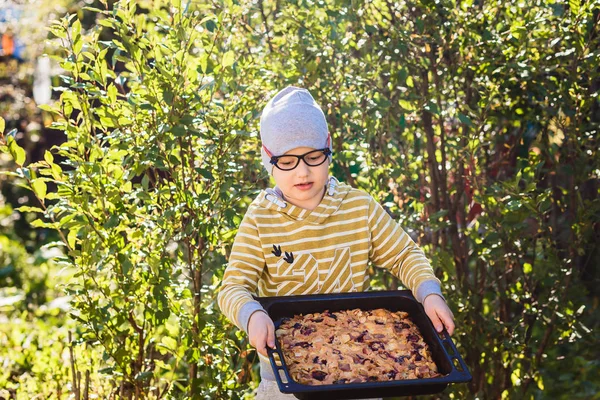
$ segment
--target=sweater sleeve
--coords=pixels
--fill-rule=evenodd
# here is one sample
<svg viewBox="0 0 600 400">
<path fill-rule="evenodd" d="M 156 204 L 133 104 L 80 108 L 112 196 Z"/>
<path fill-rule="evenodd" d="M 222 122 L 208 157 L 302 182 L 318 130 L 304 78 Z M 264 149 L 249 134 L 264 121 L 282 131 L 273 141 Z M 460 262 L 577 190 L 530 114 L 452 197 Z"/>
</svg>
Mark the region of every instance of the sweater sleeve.
<svg viewBox="0 0 600 400">
<path fill-rule="evenodd" d="M 371 197 L 369 207 L 368 223 L 371 237 L 369 258 L 376 266 L 387 269 L 402 281 L 405 286 L 412 291 L 418 301 L 422 302 L 429 294 L 436 294 L 443 297 L 441 293 L 440 282 L 435 276 L 432 268 L 423 251 L 384 209 Z"/>
<path fill-rule="evenodd" d="M 241 329 L 247 332 L 247 324 L 250 317 L 255 311 L 263 310 L 262 306 L 251 296 L 257 292 L 258 282 L 266 264 L 255 222 L 248 211 L 244 217 L 239 227 L 224 275 L 218 298 L 218 303 L 222 313 Z"/>
</svg>

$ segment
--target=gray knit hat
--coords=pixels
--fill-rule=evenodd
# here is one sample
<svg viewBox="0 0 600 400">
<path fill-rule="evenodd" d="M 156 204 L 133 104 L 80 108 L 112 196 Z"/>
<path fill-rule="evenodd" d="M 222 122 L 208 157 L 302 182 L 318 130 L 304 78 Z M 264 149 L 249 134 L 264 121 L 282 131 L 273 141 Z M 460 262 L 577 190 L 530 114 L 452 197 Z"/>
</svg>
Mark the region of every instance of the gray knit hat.
<svg viewBox="0 0 600 400">
<path fill-rule="evenodd" d="M 272 156 L 279 156 L 297 147 L 309 147 L 317 149 L 331 148 L 331 141 L 329 137 L 328 128 L 324 113 L 307 90 L 293 86 L 289 86 L 276 94 L 267 104 L 263 110 L 260 122 L 260 133 L 262 144 L 261 152 L 263 165 L 271 175 L 274 167 L 270 162 Z"/>
</svg>

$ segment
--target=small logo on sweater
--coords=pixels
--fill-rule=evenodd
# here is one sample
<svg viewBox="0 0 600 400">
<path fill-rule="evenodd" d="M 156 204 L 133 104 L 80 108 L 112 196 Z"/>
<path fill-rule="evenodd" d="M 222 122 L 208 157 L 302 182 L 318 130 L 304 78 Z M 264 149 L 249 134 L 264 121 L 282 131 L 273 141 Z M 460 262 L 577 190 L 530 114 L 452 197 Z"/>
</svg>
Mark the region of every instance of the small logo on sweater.
<svg viewBox="0 0 600 400">
<path fill-rule="evenodd" d="M 283 258 L 287 263 L 292 264 L 294 260 L 294 257 L 292 252 L 288 252 L 286 251 L 284 256 Z M 279 246 L 273 245 L 273 249 L 272 254 L 273 254 L 277 257 L 280 257 L 282 253 L 281 248 L 281 246 Z"/>
</svg>

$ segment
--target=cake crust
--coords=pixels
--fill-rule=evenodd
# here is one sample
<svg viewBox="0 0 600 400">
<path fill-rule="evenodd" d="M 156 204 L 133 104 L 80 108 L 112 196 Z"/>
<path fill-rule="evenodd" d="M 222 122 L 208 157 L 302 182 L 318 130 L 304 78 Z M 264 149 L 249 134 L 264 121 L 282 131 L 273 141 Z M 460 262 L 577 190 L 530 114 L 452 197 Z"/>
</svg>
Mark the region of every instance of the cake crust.
<svg viewBox="0 0 600 400">
<path fill-rule="evenodd" d="M 301 384 L 314 385 L 339 384 L 429 378 L 440 376 L 427 345 L 423 339 L 418 328 L 410 319 L 408 313 L 402 311 L 392 312 L 381 308 L 373 310 L 364 311 L 357 309 L 299 315 L 284 320 L 276 332 L 291 378 Z"/>
</svg>

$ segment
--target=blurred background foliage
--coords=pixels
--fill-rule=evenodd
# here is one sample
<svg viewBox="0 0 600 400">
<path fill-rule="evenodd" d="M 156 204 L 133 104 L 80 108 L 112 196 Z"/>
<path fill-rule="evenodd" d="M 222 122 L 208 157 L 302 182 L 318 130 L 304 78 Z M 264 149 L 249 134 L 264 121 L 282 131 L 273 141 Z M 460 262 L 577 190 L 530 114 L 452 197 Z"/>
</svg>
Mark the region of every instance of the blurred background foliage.
<svg viewBox="0 0 600 400">
<path fill-rule="evenodd" d="M 1 5 L 2 51 L 0 58 L 0 146 L 0 362 L 0 398 L 180 398 L 231 399 L 250 398 L 257 385 L 256 353 L 215 307 L 216 293 L 239 220 L 256 193 L 270 184 L 258 157 L 258 118 L 267 98 L 290 83 L 308 88 L 325 110 L 336 151 L 331 171 L 339 179 L 374 194 L 420 244 L 432 260 L 458 324 L 455 340 L 473 375 L 472 383 L 452 386 L 433 398 L 526 399 L 600 399 L 598 309 L 600 220 L 599 179 L 600 2 L 596 1 L 307 1 L 69 1 L 57 2 L 9 2 Z M 373 270 L 373 289 L 400 288 L 401 284 L 392 277 Z"/>
</svg>

